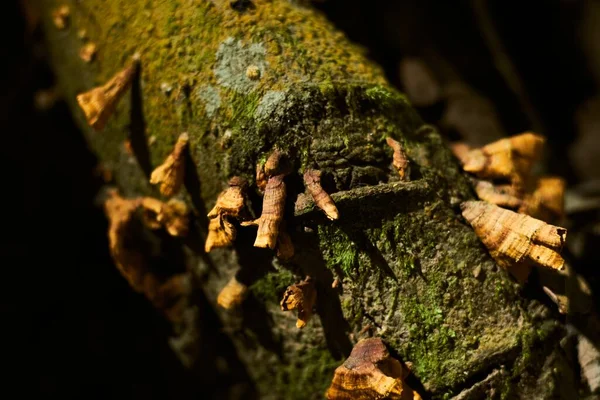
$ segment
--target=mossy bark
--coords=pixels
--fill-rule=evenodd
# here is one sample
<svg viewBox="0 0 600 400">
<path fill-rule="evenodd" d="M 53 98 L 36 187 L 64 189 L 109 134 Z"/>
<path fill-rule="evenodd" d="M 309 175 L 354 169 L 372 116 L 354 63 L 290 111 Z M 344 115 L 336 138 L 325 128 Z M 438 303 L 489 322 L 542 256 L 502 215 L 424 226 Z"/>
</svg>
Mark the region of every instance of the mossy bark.
<svg viewBox="0 0 600 400">
<path fill-rule="evenodd" d="M 257 0 L 248 5 L 233 8 L 230 1 L 41 0 L 46 35 L 58 78 L 84 135 L 104 166 L 114 171 L 120 191 L 126 195 L 159 195 L 146 179 L 151 169 L 160 164 L 181 132 L 188 131 L 193 169 L 189 167 L 185 198 L 195 210 L 197 232 L 181 243 L 201 301 L 207 301 L 218 314 L 217 322 L 237 351 L 219 361 L 221 371 L 242 365 L 241 384 L 230 390 L 266 398 L 322 398 L 336 366 L 348 355 L 354 342 L 367 335 L 382 336 L 394 355 L 413 363 L 414 385 L 434 398 L 449 398 L 464 390 L 460 398 L 508 397 L 535 392 L 538 398 L 553 398 L 576 388 L 564 349 L 555 345 L 565 333 L 543 304 L 523 297 L 519 288 L 493 261 L 459 213 L 457 204 L 472 197 L 471 188 L 435 129 L 424 124 L 403 96 L 388 84 L 379 68 L 372 64 L 318 13 L 285 0 Z M 206 214 L 231 175 L 241 175 L 253 182 L 256 163 L 263 161 L 275 146 L 291 155 L 295 173 L 288 177 L 287 222 L 297 253 L 289 263 L 277 261 L 271 251 L 252 248 L 254 229 L 240 227 L 235 247 L 203 254 L 202 247 L 207 225 Z M 141 85 L 134 85 L 131 99 L 124 99 L 103 132 L 90 130 L 76 104 L 74 95 L 103 82 L 125 65 L 136 51 L 142 55 Z M 281 312 L 278 304 L 285 287 L 306 275 L 316 278 L 318 292 L 316 315 L 303 330 L 296 329 L 294 314 Z M 341 214 L 339 221 L 329 222 L 310 204 L 293 204 L 303 188 L 298 174 L 308 165 L 324 171 L 324 187 L 332 193 Z M 234 274 L 251 288 L 251 294 L 240 309 L 229 313 L 215 306 L 218 292 Z M 401 182 L 390 166 L 392 153 L 384 142 L 387 135 L 401 141 L 412 164 L 411 182 Z M 201 362 L 202 339 L 190 328 L 173 341 L 174 348 L 191 368 Z M 51 10 L 66 3 L 72 10 L 67 30 L 57 30 L 52 23 Z M 87 64 L 77 56 L 83 43 L 81 29 L 99 48 L 96 61 Z M 127 138 L 135 144 L 133 156 L 122 145 Z M 251 195 L 255 213 L 260 213 L 260 197 Z M 258 78 L 246 74 L 249 66 L 258 68 Z M 339 288 L 331 288 L 335 277 L 341 281 Z M 203 313 L 189 312 L 191 320 Z"/>
</svg>

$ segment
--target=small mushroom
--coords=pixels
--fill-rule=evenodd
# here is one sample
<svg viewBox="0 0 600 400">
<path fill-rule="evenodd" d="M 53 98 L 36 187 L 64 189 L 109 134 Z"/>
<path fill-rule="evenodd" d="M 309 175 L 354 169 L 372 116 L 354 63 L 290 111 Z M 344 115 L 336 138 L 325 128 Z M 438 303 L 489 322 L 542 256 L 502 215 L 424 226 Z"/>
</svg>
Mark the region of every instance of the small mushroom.
<svg viewBox="0 0 600 400">
<path fill-rule="evenodd" d="M 361 340 L 356 344 L 347 360 L 335 370 L 332 382 L 326 394 L 326 398 L 330 400 L 383 399 L 414 400 L 421 400 L 421 396 L 404 382 L 404 378 L 411 372 L 397 360 L 391 357 L 385 345 L 380 338 L 367 338 Z"/>
<path fill-rule="evenodd" d="M 306 279 L 300 283 L 289 286 L 286 290 L 280 303 L 282 311 L 287 311 L 297 309 L 298 311 L 298 318 L 296 324 L 296 328 L 303 328 L 311 317 L 313 312 L 312 310 L 316 302 L 317 292 L 314 284 L 314 280 L 310 277 L 306 277 Z"/>
<path fill-rule="evenodd" d="M 339 218 L 339 214 L 336 206 L 333 200 L 327 192 L 322 187 L 320 183 L 321 172 L 313 169 L 308 169 L 304 175 L 304 182 L 315 203 L 326 215 L 331 220 L 335 220 Z"/>
<path fill-rule="evenodd" d="M 238 306 L 242 303 L 245 298 L 248 291 L 248 287 L 240 282 L 234 277 L 232 277 L 225 287 L 220 292 L 217 299 L 217 303 L 222 307 L 228 310 L 234 308 Z"/>
<path fill-rule="evenodd" d="M 468 201 L 461 204 L 462 214 L 472 227 L 497 263 L 503 267 L 507 268 L 516 266 L 520 269 L 530 265 L 536 265 L 557 270 L 561 270 L 564 266 L 564 261 L 559 252 L 563 245 L 567 234 L 566 229 L 554 226 L 524 214 L 520 214 L 483 201 Z M 523 282 L 523 275 L 516 274 L 517 279 Z"/>
<path fill-rule="evenodd" d="M 409 180 L 410 169 L 410 165 L 408 159 L 407 159 L 401 144 L 397 141 L 390 137 L 386 137 L 386 142 L 393 150 L 393 165 L 397 170 L 402 181 L 403 180 Z"/>
<path fill-rule="evenodd" d="M 118 102 L 131 85 L 137 69 L 139 58 L 135 56 L 134 62 L 111 78 L 106 84 L 77 95 L 77 102 L 82 109 L 86 117 L 88 124 L 97 131 L 102 130 L 115 109 Z"/>
<path fill-rule="evenodd" d="M 151 174 L 150 179 L 150 184 L 160 184 L 160 192 L 165 196 L 169 197 L 174 195 L 180 190 L 183 183 L 185 170 L 185 151 L 188 145 L 189 137 L 187 133 L 182 133 L 179 137 L 172 152 L 167 157 L 162 164 L 155 169 Z"/>
</svg>

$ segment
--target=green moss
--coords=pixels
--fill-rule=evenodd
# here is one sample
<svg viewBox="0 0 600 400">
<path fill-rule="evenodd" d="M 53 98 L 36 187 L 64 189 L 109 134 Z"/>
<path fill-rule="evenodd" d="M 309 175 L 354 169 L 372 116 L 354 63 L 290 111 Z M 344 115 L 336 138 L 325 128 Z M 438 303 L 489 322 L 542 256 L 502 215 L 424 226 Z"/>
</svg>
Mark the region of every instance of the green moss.
<svg viewBox="0 0 600 400">
<path fill-rule="evenodd" d="M 318 229 L 319 237 L 325 239 L 328 244 L 327 248 L 323 248 L 323 257 L 326 264 L 332 271 L 336 272 L 338 268 L 348 276 L 352 276 L 358 261 L 358 252 L 356 244 L 342 231 L 338 228 L 332 225 L 321 225 Z"/>
<path fill-rule="evenodd" d="M 282 295 L 288 286 L 294 284 L 294 276 L 290 271 L 283 269 L 276 272 L 269 272 L 251 285 L 249 289 L 252 294 L 263 303 L 279 304 Z"/>
<path fill-rule="evenodd" d="M 302 353 L 297 354 L 289 363 L 278 369 L 274 378 L 274 386 L 269 387 L 267 393 L 273 394 L 277 393 L 279 398 L 294 399 L 303 400 L 309 398 L 322 398 L 331 382 L 335 368 L 341 363 L 341 360 L 335 360 L 324 346 L 315 346 Z"/>
</svg>

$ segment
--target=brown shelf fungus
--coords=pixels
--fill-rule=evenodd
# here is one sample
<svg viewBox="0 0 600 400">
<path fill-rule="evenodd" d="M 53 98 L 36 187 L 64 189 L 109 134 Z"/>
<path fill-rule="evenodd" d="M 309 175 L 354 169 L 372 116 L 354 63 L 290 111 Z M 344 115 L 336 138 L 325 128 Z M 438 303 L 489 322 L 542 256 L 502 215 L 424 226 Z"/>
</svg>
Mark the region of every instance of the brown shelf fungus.
<svg viewBox="0 0 600 400">
<path fill-rule="evenodd" d="M 231 245 L 235 239 L 236 235 L 236 231 L 234 226 L 224 215 L 220 215 L 210 220 L 208 230 L 208 234 L 205 243 L 205 250 L 207 253 L 211 251 L 215 248 L 226 247 Z"/>
<path fill-rule="evenodd" d="M 505 268 L 515 267 L 526 268 L 530 265 L 536 265 L 557 270 L 563 269 L 564 261 L 559 253 L 565 241 L 567 233 L 566 229 L 554 226 L 524 214 L 520 214 L 483 201 L 468 201 L 461 204 L 462 214 L 475 231 L 479 238 L 488 249 L 491 255 L 499 265 Z M 516 274 L 517 279 L 523 282 L 523 277 L 528 274 Z"/>
<path fill-rule="evenodd" d="M 175 199 L 170 199 L 166 204 L 157 199 L 147 197 L 142 199 L 142 206 L 146 212 L 145 216 L 145 220 L 148 226 L 153 229 L 164 227 L 171 236 L 181 237 L 187 235 L 189 228 L 188 208 L 185 202 Z"/>
<path fill-rule="evenodd" d="M 321 176 L 321 171 L 312 169 L 308 169 L 304 174 L 303 178 L 306 187 L 313 199 L 315 203 L 326 215 L 331 220 L 335 220 L 339 218 L 338 210 L 333 200 L 327 192 L 322 187 L 320 182 Z"/>
<path fill-rule="evenodd" d="M 97 131 L 102 130 L 115 109 L 117 104 L 131 85 L 137 69 L 140 58 L 136 56 L 131 64 L 111 78 L 107 83 L 102 86 L 94 88 L 86 92 L 77 95 L 77 102 L 85 114 L 88 124 Z"/>
<path fill-rule="evenodd" d="M 234 277 L 232 277 L 225 287 L 222 289 L 217 298 L 217 303 L 222 307 L 229 310 L 234 308 L 238 306 L 242 303 L 246 296 L 248 291 L 248 287 L 240 282 Z"/>
<path fill-rule="evenodd" d="M 289 311 L 294 309 L 298 309 L 298 318 L 296 324 L 296 328 L 302 328 L 306 325 L 313 313 L 313 308 L 316 303 L 317 294 L 314 281 L 311 277 L 306 277 L 306 279 L 300 283 L 289 286 L 286 290 L 280 303 L 282 311 Z"/>
<path fill-rule="evenodd" d="M 283 174 L 269 177 L 264 195 L 262 212 L 260 217 L 256 220 L 242 223 L 243 226 L 258 225 L 257 236 L 254 245 L 256 247 L 273 249 L 276 247 L 281 223 L 283 219 L 284 210 L 286 195 L 286 188 Z"/>
<path fill-rule="evenodd" d="M 156 184 L 160 184 L 160 192 L 165 196 L 169 197 L 174 195 L 180 190 L 183 183 L 185 171 L 185 153 L 189 140 L 189 135 L 186 133 L 182 133 L 178 138 L 173 150 L 167 157 L 161 165 L 154 169 L 150 177 L 150 183 L 154 185 Z"/>
<path fill-rule="evenodd" d="M 386 140 L 387 145 L 393 149 L 393 165 L 399 173 L 401 180 L 409 180 L 410 169 L 410 165 L 408 159 L 407 159 L 401 144 L 397 141 L 390 137 L 387 137 Z"/>
<path fill-rule="evenodd" d="M 533 217 L 549 221 L 555 219 L 559 219 L 564 216 L 564 199 L 566 183 L 562 178 L 548 176 L 541 177 L 536 181 L 534 190 L 525 196 L 523 203 L 519 209 L 519 212 L 527 214 Z"/>
<path fill-rule="evenodd" d="M 207 214 L 208 218 L 215 218 L 219 215 L 226 215 L 238 218 L 245 205 L 246 197 L 247 181 L 241 177 L 233 176 L 228 183 L 229 187 L 220 193 L 218 197 L 215 205 L 212 210 Z"/>
<path fill-rule="evenodd" d="M 97 46 L 94 42 L 90 42 L 81 47 L 80 51 L 79 52 L 79 56 L 84 62 L 89 63 L 93 61 L 96 55 L 97 51 Z"/>
<path fill-rule="evenodd" d="M 333 380 L 326 394 L 326 398 L 330 400 L 355 400 L 360 399 L 369 400 L 382 399 L 421 400 L 421 396 L 410 388 L 404 381 L 409 372 L 399 361 L 391 357 L 385 345 L 380 338 L 368 338 L 361 340 L 356 344 L 347 360 L 335 370 Z"/>
<path fill-rule="evenodd" d="M 512 185 L 495 185 L 488 181 L 478 181 L 475 185 L 475 190 L 478 197 L 480 199 L 499 206 L 512 209 L 516 209 L 522 206 L 523 200 L 518 195 L 518 191 L 516 191 Z"/>
<path fill-rule="evenodd" d="M 509 179 L 513 185 L 520 188 L 526 180 L 530 173 L 532 166 L 540 158 L 545 141 L 543 137 L 530 132 L 525 133 L 491 143 L 481 148 L 471 150 L 464 154 L 458 154 L 463 164 L 463 169 L 468 172 L 472 173 L 481 178 L 502 179 Z"/>
<path fill-rule="evenodd" d="M 61 5 L 52 12 L 52 19 L 54 24 L 57 29 L 62 30 L 67 27 L 70 15 L 70 7 L 67 5 Z"/>
</svg>

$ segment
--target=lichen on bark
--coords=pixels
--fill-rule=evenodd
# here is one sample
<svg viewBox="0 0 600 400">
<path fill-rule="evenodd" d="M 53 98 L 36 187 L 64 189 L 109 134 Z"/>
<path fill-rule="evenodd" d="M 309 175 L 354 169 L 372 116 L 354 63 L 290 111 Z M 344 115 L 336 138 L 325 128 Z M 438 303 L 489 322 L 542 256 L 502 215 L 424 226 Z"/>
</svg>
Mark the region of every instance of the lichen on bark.
<svg viewBox="0 0 600 400">
<path fill-rule="evenodd" d="M 549 388 L 560 376 L 539 373 L 552 348 L 533 353 L 530 349 L 561 336 L 560 329 L 543 306 L 521 296 L 519 287 L 495 265 L 471 229 L 461 219 L 457 204 L 472 197 L 470 186 L 436 130 L 423 124 L 406 99 L 386 82 L 382 72 L 318 13 L 285 0 L 254 0 L 255 7 L 240 13 L 223 0 L 201 1 L 89 0 L 85 2 L 42 0 L 44 20 L 52 58 L 65 95 L 89 143 L 104 164 L 115 171 L 119 186 L 126 195 L 156 194 L 147 182 L 148 169 L 161 163 L 182 131 L 188 131 L 196 185 L 187 185 L 187 197 L 197 212 L 197 242 L 206 234 L 206 214 L 231 176 L 240 175 L 253 182 L 255 166 L 276 147 L 290 155 L 295 173 L 289 177 L 287 221 L 298 255 L 289 263 L 277 262 L 270 251 L 252 248 L 254 230 L 240 229 L 235 246 L 206 254 L 188 242 L 188 263 L 199 289 L 218 313 L 219 319 L 261 398 L 322 398 L 336 367 L 349 353 L 353 343 L 368 333 L 383 337 L 393 354 L 414 364 L 414 376 L 433 398 L 449 397 L 487 377 L 502 366 L 521 367 Z M 88 128 L 74 100 L 76 94 L 106 80 L 137 51 L 142 57 L 141 83 L 121 105 L 102 133 Z M 296 329 L 293 314 L 281 312 L 278 302 L 286 286 L 309 275 L 317 281 L 317 314 L 303 330 Z M 332 223 L 310 205 L 293 211 L 293 202 L 303 189 L 298 176 L 308 166 L 324 171 L 323 185 L 337 203 L 341 219 Z M 250 288 L 250 295 L 239 311 L 227 312 L 216 307 L 217 294 L 233 275 Z M 401 182 L 390 166 L 392 155 L 384 140 L 388 135 L 401 142 L 412 167 L 411 182 Z M 85 65 L 75 54 L 82 43 L 76 32 L 83 28 L 98 46 L 97 62 Z M 50 11 L 62 2 L 72 6 L 71 28 L 60 32 L 52 27 Z M 499 392 L 508 385 L 515 393 L 521 391 L 522 375 L 506 373 L 493 380 Z M 122 141 L 133 135 L 142 142 L 134 158 L 125 152 Z M 335 276 L 342 280 L 341 288 L 331 288 Z M 547 366 L 563 362 L 559 354 Z M 261 200 L 254 196 L 255 213 Z"/>
</svg>

